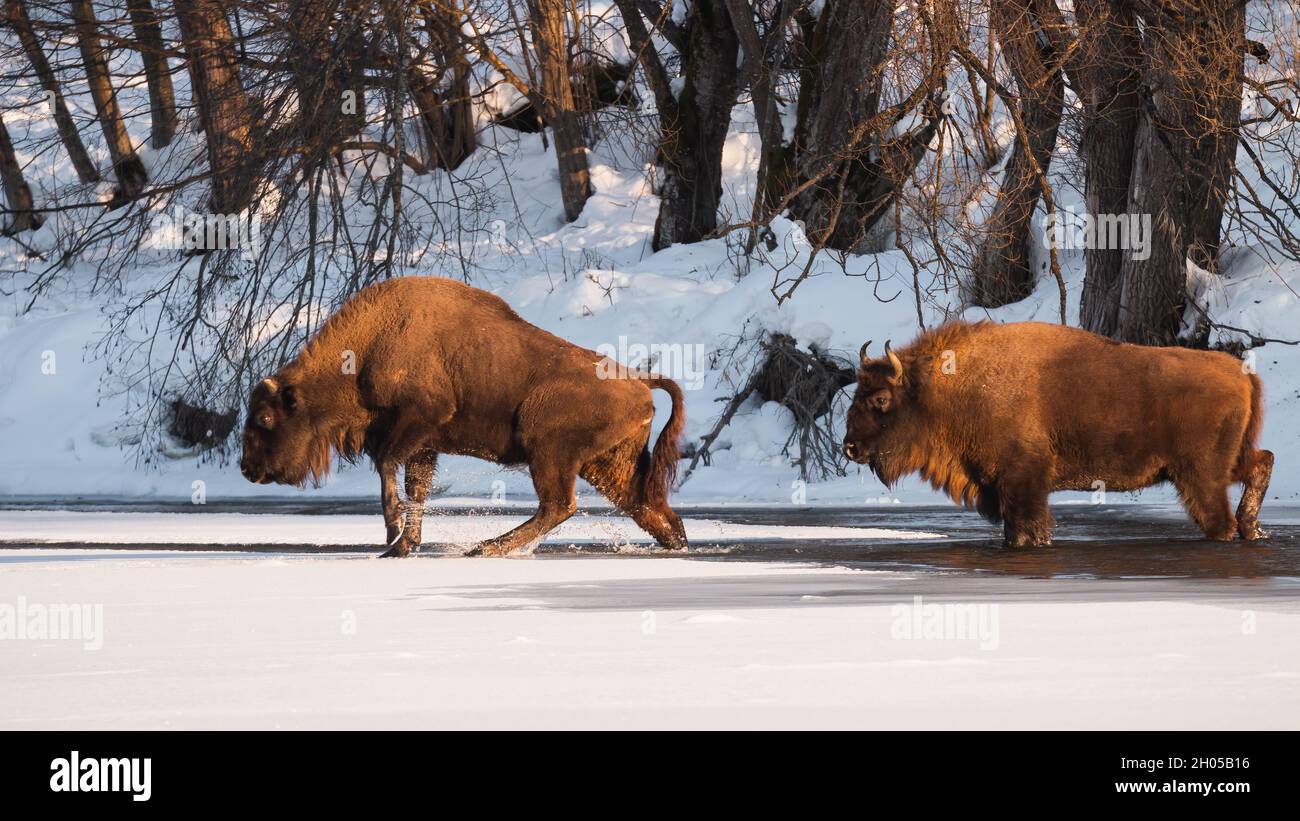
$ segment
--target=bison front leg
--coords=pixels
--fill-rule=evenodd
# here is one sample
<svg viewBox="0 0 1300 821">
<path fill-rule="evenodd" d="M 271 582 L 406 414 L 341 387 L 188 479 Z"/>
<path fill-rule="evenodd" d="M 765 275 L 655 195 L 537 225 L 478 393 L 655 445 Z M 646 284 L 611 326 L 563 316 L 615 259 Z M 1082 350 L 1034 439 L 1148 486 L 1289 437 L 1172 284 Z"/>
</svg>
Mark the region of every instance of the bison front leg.
<svg viewBox="0 0 1300 821">
<path fill-rule="evenodd" d="M 1050 467 L 1046 463 L 1036 460 L 1020 462 L 999 481 L 997 489 L 1004 526 L 1004 544 L 1014 548 L 1045 546 L 1051 544 L 1051 531 L 1054 523 L 1048 504 Z"/>
<path fill-rule="evenodd" d="M 1233 515 L 1226 482 L 1203 478 L 1195 473 L 1176 478 L 1175 483 L 1189 513 L 1208 539 L 1216 541 L 1231 541 L 1239 528 L 1236 519 Z"/>
<path fill-rule="evenodd" d="M 388 549 L 380 558 L 404 557 L 409 554 L 409 544 L 403 537 L 405 526 L 405 515 L 398 492 L 396 475 L 398 464 L 394 461 L 385 460 L 379 463 L 378 468 L 381 484 L 381 504 L 386 530 L 386 544 Z"/>
<path fill-rule="evenodd" d="M 405 529 L 400 539 L 411 549 L 418 550 L 422 542 L 422 523 L 424 512 L 424 506 L 436 468 L 437 453 L 425 450 L 418 453 L 407 462 L 405 468 L 405 487 L 407 499 L 405 518 Z"/>
</svg>

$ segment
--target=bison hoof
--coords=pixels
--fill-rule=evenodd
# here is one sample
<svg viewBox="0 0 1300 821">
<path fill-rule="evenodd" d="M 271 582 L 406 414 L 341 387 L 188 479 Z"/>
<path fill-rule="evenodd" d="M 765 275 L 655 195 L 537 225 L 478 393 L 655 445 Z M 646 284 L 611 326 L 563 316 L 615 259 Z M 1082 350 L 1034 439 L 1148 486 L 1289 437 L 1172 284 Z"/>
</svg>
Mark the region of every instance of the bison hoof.
<svg viewBox="0 0 1300 821">
<path fill-rule="evenodd" d="M 390 548 L 381 555 L 380 558 L 397 558 L 406 557 L 410 551 L 409 547 L 405 544 L 399 544 Z"/>
<path fill-rule="evenodd" d="M 1268 539 L 1268 533 L 1258 526 L 1243 528 L 1241 534 L 1242 538 L 1248 541 L 1258 541 Z"/>
<path fill-rule="evenodd" d="M 496 543 L 492 541 L 488 541 L 476 545 L 462 555 L 469 557 L 490 557 L 497 558 L 530 555 L 537 542 L 520 545 L 505 543 Z"/>
<path fill-rule="evenodd" d="M 1051 545 L 1050 537 L 1036 537 L 1029 535 L 1019 535 L 1004 539 L 1003 546 L 1009 548 L 1014 548 L 1018 549 L 1025 548 L 1048 547 Z"/>
</svg>

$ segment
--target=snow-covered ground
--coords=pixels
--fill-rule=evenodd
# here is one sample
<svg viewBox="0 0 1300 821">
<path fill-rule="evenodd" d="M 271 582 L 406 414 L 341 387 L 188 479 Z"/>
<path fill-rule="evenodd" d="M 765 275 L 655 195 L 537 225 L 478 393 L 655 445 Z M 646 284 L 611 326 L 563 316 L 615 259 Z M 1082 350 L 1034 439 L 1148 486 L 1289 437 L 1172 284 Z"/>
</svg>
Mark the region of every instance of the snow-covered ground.
<svg viewBox="0 0 1300 821">
<path fill-rule="evenodd" d="M 1157 587 L 1122 595 L 1098 581 L 1060 597 L 1063 581 L 1017 582 L 1015 587 L 831 567 L 653 558 L 381 561 L 367 558 L 120 551 L 21 550 L 0 552 L 0 602 L 30 614 L 39 606 L 89 604 L 88 630 L 69 639 L 0 640 L 0 728 L 58 728 L 866 728 L 1300 728 L 1300 613 L 1295 598 L 1270 597 L 1246 585 L 1237 595 L 1201 600 L 1192 592 Z"/>
</svg>

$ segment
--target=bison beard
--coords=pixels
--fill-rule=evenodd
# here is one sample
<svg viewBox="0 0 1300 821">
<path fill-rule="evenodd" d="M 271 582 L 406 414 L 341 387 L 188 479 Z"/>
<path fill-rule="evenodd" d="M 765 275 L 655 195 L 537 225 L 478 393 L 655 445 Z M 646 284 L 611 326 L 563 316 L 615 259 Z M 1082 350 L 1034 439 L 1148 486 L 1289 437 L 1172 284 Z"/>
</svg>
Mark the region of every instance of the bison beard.
<svg viewBox="0 0 1300 821">
<path fill-rule="evenodd" d="M 528 464 L 538 499 L 538 511 L 521 526 L 472 548 L 470 554 L 502 555 L 535 542 L 576 512 L 575 481 L 580 475 L 667 548 L 687 547 L 682 521 L 667 503 L 678 459 L 677 441 L 685 423 L 681 389 L 670 379 L 633 372 L 525 322 L 496 296 L 448 279 L 408 276 L 370 286 L 357 293 L 323 326 L 296 359 L 253 389 L 244 435 L 241 469 L 249 481 L 300 484 L 326 476 L 334 453 L 350 460 L 368 454 L 379 473 L 389 556 L 404 556 L 421 544 L 423 509 L 439 453 L 470 455 L 504 464 Z M 654 410 L 651 388 L 666 390 L 672 401 L 672 413 L 651 452 L 648 446 Z M 397 467 L 405 468 L 406 505 L 398 496 Z"/>
<path fill-rule="evenodd" d="M 871 360 L 863 347 L 857 388 L 848 418 L 844 451 L 890 486 L 905 474 L 917 473 L 961 504 L 975 508 L 990 521 L 1004 523 L 1005 542 L 1011 546 L 1048 545 L 1053 521 L 1046 502 L 1055 490 L 1132 491 L 1167 481 L 1174 482 L 1190 515 L 1211 540 L 1263 539 L 1257 516 L 1271 476 L 1273 453 L 1256 448 L 1261 424 L 1261 380 L 1228 354 L 1177 348 L 1152 348 L 1118 343 L 1083 330 L 1039 323 L 951 323 L 923 334 L 908 347 Z M 1228 485 L 1239 482 L 1244 488 L 1235 517 L 1229 503 Z"/>
</svg>

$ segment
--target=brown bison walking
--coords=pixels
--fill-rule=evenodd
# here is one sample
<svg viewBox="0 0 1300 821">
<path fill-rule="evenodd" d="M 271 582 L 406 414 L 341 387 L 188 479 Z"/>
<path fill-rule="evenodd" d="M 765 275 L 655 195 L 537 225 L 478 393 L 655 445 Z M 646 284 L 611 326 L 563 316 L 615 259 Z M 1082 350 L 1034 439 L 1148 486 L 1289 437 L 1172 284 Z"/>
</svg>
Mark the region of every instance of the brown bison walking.
<svg viewBox="0 0 1300 821">
<path fill-rule="evenodd" d="M 439 453 L 470 455 L 504 464 L 528 464 L 539 503 L 538 511 L 518 528 L 476 546 L 470 554 L 501 555 L 534 542 L 575 513 L 575 478 L 582 476 L 667 548 L 687 547 L 682 521 L 666 502 L 678 461 L 677 440 L 685 423 L 681 390 L 673 380 L 627 371 L 597 353 L 576 346 L 524 321 L 495 295 L 451 280 L 427 276 L 388 280 L 359 291 L 322 327 L 297 358 L 253 389 L 243 440 L 242 473 L 252 482 L 300 485 L 327 475 L 334 451 L 349 460 L 366 453 L 378 469 L 389 556 L 404 556 L 420 544 L 424 504 Z M 651 454 L 648 447 L 654 408 L 650 388 L 664 389 L 672 398 L 672 413 Z M 404 510 L 397 493 L 397 467 L 404 466 L 407 503 Z"/>
<path fill-rule="evenodd" d="M 1005 541 L 1012 546 L 1048 545 L 1053 521 L 1046 503 L 1054 490 L 1132 491 L 1166 481 L 1173 481 L 1192 517 L 1210 539 L 1264 538 L 1256 519 L 1271 476 L 1273 453 L 1255 448 L 1261 424 L 1261 380 L 1228 354 L 1176 348 L 1151 348 L 1118 343 L 1083 330 L 1041 323 L 985 324 L 951 323 L 925 333 L 907 347 L 870 360 L 864 344 L 856 392 L 848 416 L 844 452 L 890 485 L 906 474 L 917 472 L 960 504 L 974 507 L 991 522 L 1004 521 Z M 1237 481 L 1245 486 L 1235 519 L 1230 508 L 1228 486 Z"/>
</svg>

